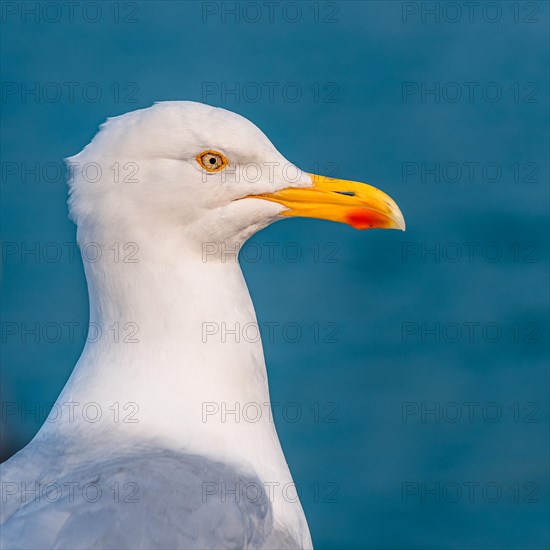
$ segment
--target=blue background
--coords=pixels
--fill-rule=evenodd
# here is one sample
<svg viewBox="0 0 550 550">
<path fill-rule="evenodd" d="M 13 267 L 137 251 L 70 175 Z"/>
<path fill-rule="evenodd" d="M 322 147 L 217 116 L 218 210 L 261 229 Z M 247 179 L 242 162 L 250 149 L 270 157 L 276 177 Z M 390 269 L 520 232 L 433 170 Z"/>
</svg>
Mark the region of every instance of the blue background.
<svg viewBox="0 0 550 550">
<path fill-rule="evenodd" d="M 21 16 L 23 5 L 3 4 L 2 61 L 3 68 L 2 131 L 3 326 L 78 322 L 77 337 L 71 341 L 66 330 L 58 342 L 3 334 L 2 400 L 32 412 L 2 417 L 2 451 L 4 459 L 25 444 L 38 429 L 44 416 L 32 413 L 37 403 L 45 410 L 61 390 L 83 346 L 88 307 L 82 263 L 65 253 L 51 262 L 43 255 L 48 242 L 62 246 L 75 241 L 75 226 L 67 219 L 65 175 L 56 175 L 63 158 L 81 150 L 105 118 L 163 100 L 192 99 L 235 110 L 258 124 L 287 158 L 303 168 L 376 184 L 397 200 L 408 223 L 407 232 L 361 231 L 328 222 L 297 219 L 275 224 L 254 237 L 242 263 L 261 323 L 281 323 L 264 343 L 273 401 L 281 403 L 275 417 L 285 453 L 299 488 L 316 548 L 545 548 L 549 543 L 548 320 L 548 3 L 493 3 L 485 12 L 478 6 L 470 22 L 465 4 L 441 2 L 439 20 L 422 10 L 437 8 L 436 3 L 359 2 L 279 4 L 271 16 L 263 3 L 238 2 L 240 21 L 228 12 L 235 3 L 190 2 L 80 3 L 71 22 L 66 10 L 57 22 L 56 11 Z M 456 162 L 463 171 L 458 180 L 452 164 L 437 182 L 432 174 L 402 176 L 405 168 L 434 167 Z M 402 95 L 403 85 L 432 87 L 440 82 L 440 95 Z M 439 322 L 440 342 L 431 333 L 403 335 L 404 327 L 433 329 Z M 495 162 L 502 174 L 496 182 L 489 166 L 484 177 L 480 169 Z M 40 97 L 22 95 L 22 89 L 39 83 Z M 39 243 L 40 258 L 20 252 Z M 419 414 L 423 406 L 440 409 L 439 416 Z M 471 180 L 464 163 L 480 163 Z M 463 323 L 479 323 L 471 340 Z M 420 249 L 439 246 L 439 254 L 422 255 Z M 221 87 L 233 88 L 240 86 L 239 94 L 221 94 Z M 437 487 L 440 501 L 420 489 Z M 465 82 L 477 82 L 471 102 Z M 303 334 L 296 339 L 290 322 L 299 324 Z M 466 402 L 478 403 L 470 421 Z M 68 81 L 77 83 L 74 99 L 68 93 Z M 29 174 L 23 163 L 48 173 Z M 270 241 L 278 244 L 272 259 L 267 252 Z M 479 483 L 470 500 L 466 484 Z M 496 323 L 502 332 L 495 343 L 493 329 Z M 266 82 L 277 83 L 271 99 Z M 308 327 L 319 322 L 320 338 Z M 404 498 L 403 487 L 419 491 Z M 476 243 L 471 260 L 466 243 Z M 491 102 L 496 85 L 503 95 Z M 495 503 L 493 488 L 503 490 Z M 292 262 L 297 248 L 303 257 Z"/>
</svg>

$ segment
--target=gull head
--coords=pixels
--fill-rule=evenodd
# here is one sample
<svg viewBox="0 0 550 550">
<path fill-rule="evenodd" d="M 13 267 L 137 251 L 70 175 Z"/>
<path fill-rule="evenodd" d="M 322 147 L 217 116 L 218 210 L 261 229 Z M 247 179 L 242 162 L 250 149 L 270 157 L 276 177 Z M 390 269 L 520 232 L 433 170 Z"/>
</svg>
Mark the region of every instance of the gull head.
<svg viewBox="0 0 550 550">
<path fill-rule="evenodd" d="M 69 205 L 72 218 L 81 227 L 111 228 L 139 232 L 156 232 L 162 236 L 183 235 L 190 242 L 240 242 L 271 223 L 286 217 L 299 216 L 330 220 L 345 223 L 358 229 L 379 228 L 406 229 L 403 216 L 393 200 L 375 187 L 366 184 L 310 174 L 301 170 L 281 155 L 262 131 L 247 119 L 233 112 L 199 103 L 184 101 L 170 101 L 108 119 L 90 143 L 78 154 L 68 159 L 70 192 Z"/>
</svg>

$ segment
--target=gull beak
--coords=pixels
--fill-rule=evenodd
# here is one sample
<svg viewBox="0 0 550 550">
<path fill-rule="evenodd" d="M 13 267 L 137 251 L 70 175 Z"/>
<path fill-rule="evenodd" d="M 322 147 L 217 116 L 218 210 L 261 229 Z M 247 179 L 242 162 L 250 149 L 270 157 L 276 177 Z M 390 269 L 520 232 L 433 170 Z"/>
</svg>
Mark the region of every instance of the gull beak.
<svg viewBox="0 0 550 550">
<path fill-rule="evenodd" d="M 364 229 L 377 228 L 406 230 L 405 220 L 397 204 L 387 195 L 375 187 L 362 183 L 309 174 L 312 179 L 312 187 L 289 187 L 276 192 L 249 196 L 249 198 L 257 198 L 279 203 L 287 208 L 280 213 L 281 216 L 292 216 L 316 218 L 345 223 L 357 229 Z"/>
</svg>

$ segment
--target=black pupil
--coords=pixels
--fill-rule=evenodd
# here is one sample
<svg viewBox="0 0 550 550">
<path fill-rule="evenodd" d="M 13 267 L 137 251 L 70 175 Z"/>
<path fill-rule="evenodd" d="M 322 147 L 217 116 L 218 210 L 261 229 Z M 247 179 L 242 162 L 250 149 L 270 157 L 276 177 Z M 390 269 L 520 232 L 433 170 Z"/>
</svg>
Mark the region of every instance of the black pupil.
<svg viewBox="0 0 550 550">
<path fill-rule="evenodd" d="M 213 157 L 212 156 L 209 160 L 210 164 L 216 164 L 216 159 Z"/>
</svg>

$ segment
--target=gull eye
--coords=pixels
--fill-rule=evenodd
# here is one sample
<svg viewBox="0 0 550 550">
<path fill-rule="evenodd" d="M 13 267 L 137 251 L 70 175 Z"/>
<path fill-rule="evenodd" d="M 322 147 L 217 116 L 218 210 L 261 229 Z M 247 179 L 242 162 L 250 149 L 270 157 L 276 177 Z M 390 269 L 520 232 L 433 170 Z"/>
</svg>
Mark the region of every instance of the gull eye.
<svg viewBox="0 0 550 550">
<path fill-rule="evenodd" d="M 212 150 L 208 150 L 199 154 L 196 159 L 201 166 L 203 168 L 209 172 L 216 172 L 222 170 L 228 163 L 227 159 L 220 153 Z"/>
</svg>

